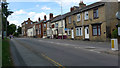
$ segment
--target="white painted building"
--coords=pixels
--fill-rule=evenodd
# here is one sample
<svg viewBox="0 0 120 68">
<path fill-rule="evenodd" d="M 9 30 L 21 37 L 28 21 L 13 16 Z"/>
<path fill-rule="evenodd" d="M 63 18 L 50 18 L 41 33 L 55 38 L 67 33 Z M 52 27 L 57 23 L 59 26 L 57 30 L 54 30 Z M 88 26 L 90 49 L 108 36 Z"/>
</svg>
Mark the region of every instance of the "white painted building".
<svg viewBox="0 0 120 68">
<path fill-rule="evenodd" d="M 29 37 L 33 37 L 34 35 L 34 34 L 33 30 L 34 32 L 33 28 L 29 28 L 27 31 L 27 36 Z"/>
</svg>

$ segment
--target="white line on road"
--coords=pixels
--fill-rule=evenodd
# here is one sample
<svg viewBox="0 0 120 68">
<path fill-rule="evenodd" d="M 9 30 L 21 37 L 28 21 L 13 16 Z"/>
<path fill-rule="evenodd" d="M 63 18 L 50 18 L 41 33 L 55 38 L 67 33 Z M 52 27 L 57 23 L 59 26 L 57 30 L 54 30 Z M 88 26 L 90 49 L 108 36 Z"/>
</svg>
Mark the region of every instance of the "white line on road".
<svg viewBox="0 0 120 68">
<path fill-rule="evenodd" d="M 90 51 L 98 53 L 102 53 L 101 52 L 93 50 L 88 50 Z"/>
</svg>

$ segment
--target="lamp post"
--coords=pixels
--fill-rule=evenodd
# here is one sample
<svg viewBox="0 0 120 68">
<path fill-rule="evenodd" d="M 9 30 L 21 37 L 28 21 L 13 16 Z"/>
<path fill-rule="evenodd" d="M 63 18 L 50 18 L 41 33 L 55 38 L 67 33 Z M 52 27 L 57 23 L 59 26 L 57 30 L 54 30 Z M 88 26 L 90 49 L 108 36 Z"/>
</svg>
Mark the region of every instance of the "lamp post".
<svg viewBox="0 0 120 68">
<path fill-rule="evenodd" d="M 62 0 L 61 2 L 61 17 L 62 29 L 62 40 L 63 38 L 63 24 L 62 13 L 63 13 L 62 8 Z"/>
</svg>

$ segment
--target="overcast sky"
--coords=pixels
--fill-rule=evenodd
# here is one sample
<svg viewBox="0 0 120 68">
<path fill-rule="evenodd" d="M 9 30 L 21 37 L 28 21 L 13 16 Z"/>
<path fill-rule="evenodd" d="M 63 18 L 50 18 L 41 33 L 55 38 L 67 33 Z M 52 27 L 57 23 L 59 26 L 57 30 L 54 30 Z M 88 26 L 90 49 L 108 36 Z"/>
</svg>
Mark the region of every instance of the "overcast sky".
<svg viewBox="0 0 120 68">
<path fill-rule="evenodd" d="M 16 26 L 21 26 L 21 23 L 28 19 L 29 18 L 31 18 L 32 21 L 37 21 L 39 17 L 42 19 L 43 19 L 44 15 L 47 15 L 47 19 L 49 19 L 49 13 L 53 13 L 54 15 L 55 16 L 61 14 L 61 5 L 62 3 L 63 13 L 63 14 L 68 12 L 70 11 L 70 7 L 75 6 L 79 6 L 79 4 L 80 0 L 8 0 L 9 4 L 9 9 L 14 12 L 11 16 L 8 17 L 8 21 L 9 21 L 11 25 L 12 23 L 18 25 Z M 83 0 L 84 3 L 88 5 L 98 1 L 101 1 L 99 0 Z"/>
</svg>

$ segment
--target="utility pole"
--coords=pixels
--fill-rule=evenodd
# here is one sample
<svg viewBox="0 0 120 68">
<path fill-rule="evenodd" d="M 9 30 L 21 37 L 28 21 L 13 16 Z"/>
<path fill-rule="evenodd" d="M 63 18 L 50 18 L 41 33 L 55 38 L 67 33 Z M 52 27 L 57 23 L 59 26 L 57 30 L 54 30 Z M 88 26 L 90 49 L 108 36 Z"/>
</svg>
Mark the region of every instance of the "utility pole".
<svg viewBox="0 0 120 68">
<path fill-rule="evenodd" d="M 63 21 L 62 16 L 62 12 L 63 14 L 62 9 L 62 0 L 61 3 L 61 17 L 62 29 L 62 40 L 63 38 L 63 22 L 62 19 Z"/>
</svg>

